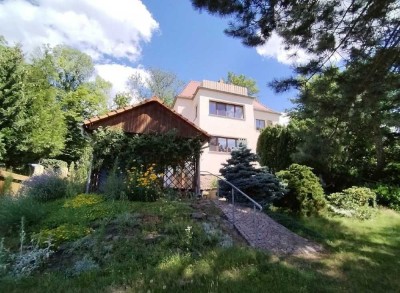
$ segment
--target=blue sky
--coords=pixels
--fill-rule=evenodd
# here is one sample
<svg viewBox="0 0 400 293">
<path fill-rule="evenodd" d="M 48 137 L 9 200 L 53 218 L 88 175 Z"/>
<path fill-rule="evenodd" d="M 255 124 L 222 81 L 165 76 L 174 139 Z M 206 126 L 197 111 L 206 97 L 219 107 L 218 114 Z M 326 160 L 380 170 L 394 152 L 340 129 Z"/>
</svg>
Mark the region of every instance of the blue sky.
<svg viewBox="0 0 400 293">
<path fill-rule="evenodd" d="M 224 19 L 194 10 L 189 0 L 68 0 L 2 0 L 0 4 L 0 35 L 4 36 L 9 43 L 20 43 L 28 56 L 36 48 L 44 44 L 52 46 L 63 44 L 79 49 L 92 57 L 98 74 L 113 84 L 113 93 L 124 90 L 128 76 L 138 73 L 146 78 L 146 70 L 151 67 L 172 71 L 183 81 L 198 80 L 218 80 L 225 77 L 229 71 L 239 74 L 243 74 L 256 80 L 260 89 L 259 100 L 276 111 L 283 111 L 291 107 L 289 99 L 295 97 L 295 92 L 276 95 L 266 84 L 276 78 L 289 77 L 292 72 L 290 66 L 294 61 L 287 57 L 293 52 L 284 52 L 280 38 L 275 35 L 263 46 L 256 49 L 243 46 L 239 40 L 226 36 L 222 31 L 227 27 L 228 19 Z M 307 56 L 298 50 L 298 63 L 307 60 Z"/>
<path fill-rule="evenodd" d="M 183 81 L 196 80 L 217 80 L 226 77 L 228 71 L 246 75 L 256 80 L 260 89 L 259 97 L 261 101 L 276 110 L 281 111 L 291 106 L 289 99 L 294 96 L 294 92 L 286 94 L 275 94 L 266 84 L 275 78 L 288 77 L 292 72 L 289 65 L 282 64 L 272 58 L 267 58 L 259 55 L 254 48 L 245 47 L 239 40 L 229 37 L 222 32 L 228 25 L 228 20 L 213 16 L 204 11 L 200 13 L 192 7 L 190 1 L 158 0 L 148 0 L 143 2 L 160 25 L 160 32 L 154 35 L 152 41 L 144 46 L 142 64 L 151 67 L 158 67 L 175 72 Z"/>
</svg>

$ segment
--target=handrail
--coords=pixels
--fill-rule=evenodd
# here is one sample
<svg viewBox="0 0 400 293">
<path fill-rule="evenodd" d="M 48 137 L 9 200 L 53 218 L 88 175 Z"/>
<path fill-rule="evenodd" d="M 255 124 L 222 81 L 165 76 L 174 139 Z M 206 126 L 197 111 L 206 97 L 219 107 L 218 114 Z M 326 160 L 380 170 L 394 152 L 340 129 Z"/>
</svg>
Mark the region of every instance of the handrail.
<svg viewBox="0 0 400 293">
<path fill-rule="evenodd" d="M 201 175 L 202 175 L 201 173 L 208 173 L 206 174 L 211 175 L 215 177 L 216 177 L 232 187 L 234 189 L 240 193 L 242 195 L 252 202 L 261 212 L 262 210 L 262 206 L 242 191 L 237 187 L 230 182 L 226 180 L 220 176 L 212 173 L 208 171 L 200 171 L 200 176 Z"/>
<path fill-rule="evenodd" d="M 234 192 L 235 190 L 245 197 L 247 199 L 252 202 L 253 206 L 253 226 L 255 238 L 252 245 L 256 246 L 256 244 L 259 240 L 259 229 L 258 224 L 259 218 L 257 221 L 256 212 L 256 208 L 258 208 L 260 212 L 261 210 L 262 212 L 262 206 L 254 200 L 233 184 L 220 176 L 207 171 L 200 171 L 200 175 L 211 175 L 217 178 L 232 187 L 232 222 L 236 227 L 235 208 L 235 194 Z"/>
</svg>

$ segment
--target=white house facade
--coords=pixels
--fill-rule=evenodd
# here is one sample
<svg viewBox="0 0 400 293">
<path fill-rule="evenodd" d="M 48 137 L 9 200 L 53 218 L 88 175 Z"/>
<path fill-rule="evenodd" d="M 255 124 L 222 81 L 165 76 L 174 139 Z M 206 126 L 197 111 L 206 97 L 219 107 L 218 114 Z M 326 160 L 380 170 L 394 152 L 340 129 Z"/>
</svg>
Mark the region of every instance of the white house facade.
<svg viewBox="0 0 400 293">
<path fill-rule="evenodd" d="M 248 96 L 246 88 L 222 82 L 217 82 L 204 80 L 203 82 L 191 81 L 176 98 L 174 104 L 174 110 L 185 117 L 199 127 L 209 133 L 212 137 L 202 154 L 200 160 L 200 171 L 207 171 L 218 175 L 222 165 L 230 156 L 230 152 L 241 144 L 246 144 L 254 153 L 256 150 L 257 140 L 261 130 L 266 127 L 279 123 L 281 113 L 274 111 L 263 105 L 253 97 Z M 210 188 L 210 184 L 209 180 L 202 177 L 202 188 L 206 189 Z"/>
</svg>

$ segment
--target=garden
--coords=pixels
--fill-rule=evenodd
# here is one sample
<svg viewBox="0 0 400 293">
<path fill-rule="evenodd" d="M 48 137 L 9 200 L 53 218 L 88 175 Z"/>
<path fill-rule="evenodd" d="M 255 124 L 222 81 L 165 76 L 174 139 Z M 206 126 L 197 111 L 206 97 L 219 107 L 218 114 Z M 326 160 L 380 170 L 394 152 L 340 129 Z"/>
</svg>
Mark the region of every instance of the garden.
<svg viewBox="0 0 400 293">
<path fill-rule="evenodd" d="M 399 274 L 400 242 L 400 213 L 378 204 L 375 191 L 365 187 L 354 187 L 326 195 L 318 177 L 306 166 L 295 164 L 275 175 L 254 167 L 252 163 L 258 157 L 248 149 L 243 147 L 234 151 L 221 172 L 233 182 L 239 179 L 238 186 L 264 204 L 264 212 L 289 229 L 324 246 L 324 252 L 314 256 L 279 256 L 249 247 L 225 219 L 220 210 L 211 204 L 200 208 L 205 217 L 193 217 L 199 210 L 199 199 L 182 198 L 179 193 L 163 188 L 157 183 L 160 175 L 153 163 L 142 170 L 129 168 L 122 180 L 115 172 L 102 193 L 82 194 L 83 182 L 79 175 L 86 164 L 73 165 L 66 179 L 50 171 L 44 175 L 32 177 L 17 196 L 1 195 L 0 200 L 0 292 L 25 292 L 61 291 L 107 292 L 111 291 L 134 292 L 139 291 L 210 292 L 258 292 L 266 290 L 273 292 L 349 291 L 374 292 L 395 292 L 400 290 Z M 247 181 L 244 173 L 253 179 Z M 259 184 L 254 184 L 255 176 Z M 118 170 L 114 163 L 112 169 Z"/>
</svg>

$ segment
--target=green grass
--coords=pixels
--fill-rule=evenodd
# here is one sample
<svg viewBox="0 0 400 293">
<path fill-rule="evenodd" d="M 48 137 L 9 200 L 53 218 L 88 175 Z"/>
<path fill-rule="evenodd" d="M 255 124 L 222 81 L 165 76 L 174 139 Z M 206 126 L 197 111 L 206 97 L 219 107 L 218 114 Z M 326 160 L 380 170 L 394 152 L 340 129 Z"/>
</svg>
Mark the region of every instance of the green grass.
<svg viewBox="0 0 400 293">
<path fill-rule="evenodd" d="M 349 219 L 325 217 L 319 218 L 296 219 L 280 214 L 272 214 L 276 219 L 298 233 L 324 244 L 328 251 L 321 258 L 278 258 L 267 253 L 238 245 L 228 248 L 218 246 L 218 239 L 205 233 L 200 222 L 192 220 L 190 202 L 159 201 L 151 203 L 97 200 L 95 195 L 92 201 L 73 198 L 42 204 L 47 214 L 40 222 L 27 228 L 32 234 L 44 229 L 52 229 L 69 224 L 92 229 L 89 235 L 77 241 L 62 243 L 59 251 L 46 266 L 30 277 L 15 280 L 9 277 L 0 278 L 0 292 L 149 292 L 234 292 L 400 292 L 399 270 L 400 266 L 400 214 L 387 210 L 380 210 L 376 218 L 363 222 Z M 71 274 L 74 263 L 86 257 L 98 264 L 100 268 L 78 274 Z M 9 234 L 5 242 L 14 243 L 11 239 Z M 158 236 L 154 239 L 147 239 L 151 234 Z"/>
</svg>

